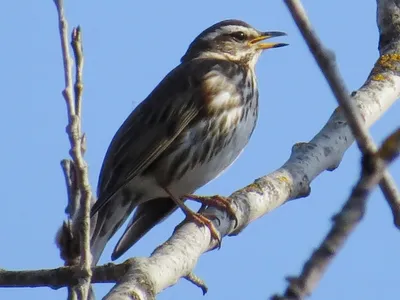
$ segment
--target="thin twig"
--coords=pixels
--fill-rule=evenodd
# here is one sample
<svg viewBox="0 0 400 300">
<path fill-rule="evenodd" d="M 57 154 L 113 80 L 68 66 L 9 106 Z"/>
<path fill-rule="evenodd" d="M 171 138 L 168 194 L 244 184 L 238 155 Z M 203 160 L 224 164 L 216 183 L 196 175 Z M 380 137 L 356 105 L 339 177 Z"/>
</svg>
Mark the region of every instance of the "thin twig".
<svg viewBox="0 0 400 300">
<path fill-rule="evenodd" d="M 65 88 L 63 91 L 63 95 L 66 100 L 67 108 L 69 117 L 75 115 L 75 110 L 74 101 L 72 101 L 73 97 L 73 92 L 72 87 L 73 89 L 72 76 L 72 65 L 68 42 L 68 24 L 66 20 L 64 15 L 63 0 L 54 0 L 57 10 L 58 14 L 59 30 L 61 41 L 62 54 L 64 69 L 64 74 Z"/>
<path fill-rule="evenodd" d="M 335 96 L 356 140 L 358 146 L 363 154 L 371 154 L 375 152 L 377 148 L 372 138 L 367 129 L 356 105 L 352 100 L 336 65 L 334 54 L 329 50 L 325 48 L 315 33 L 303 7 L 300 0 L 284 0 L 290 12 L 309 48 L 325 77 Z M 380 187 L 392 211 L 394 224 L 400 229 L 400 194 L 391 175 L 385 171 L 380 183 Z"/>
<path fill-rule="evenodd" d="M 86 276 L 85 272 L 78 266 L 68 266 L 52 269 L 35 270 L 13 271 L 8 271 L 0 268 L 0 287 L 49 287 L 53 289 L 58 289 L 67 286 L 72 286 L 78 284 L 80 279 Z M 114 283 L 126 273 L 129 268 L 135 261 L 132 259 L 120 264 L 113 264 L 111 263 L 99 266 L 93 267 L 92 271 L 93 275 L 92 280 L 93 283 Z"/>
<path fill-rule="evenodd" d="M 62 56 L 63 60 L 64 70 L 64 74 L 65 88 L 62 94 L 65 99 L 71 99 L 72 95 L 72 70 L 71 57 L 69 52 L 68 41 L 68 34 L 67 36 L 68 29 L 68 25 L 64 15 L 63 0 L 54 0 L 57 9 L 59 26 L 59 30 L 61 41 Z M 66 100 L 67 110 L 68 117 L 75 114 L 75 108 L 72 101 Z M 77 292 L 75 288 L 71 285 L 68 289 L 68 299 L 71 300 L 77 299 Z M 68 198 L 68 202 L 67 209 L 69 210 L 71 207 L 71 198 Z M 72 237 L 72 231 L 68 234 Z M 72 206 L 77 207 L 75 202 Z M 66 228 L 68 227 L 63 226 L 62 228 Z"/>
<path fill-rule="evenodd" d="M 72 77 L 72 60 L 69 52 L 67 31 L 68 33 L 68 27 L 66 19 L 64 15 L 63 0 L 53 0 L 57 8 L 64 66 L 65 87 L 63 94 L 67 105 L 68 121 L 67 132 L 71 146 L 70 153 L 74 164 L 77 180 L 77 186 L 81 194 L 78 223 L 80 236 L 80 250 L 81 256 L 80 261 L 80 265 L 85 274 L 79 285 L 81 297 L 86 300 L 89 293 L 91 273 L 90 231 L 90 208 L 92 195 L 88 177 L 88 168 L 83 156 L 83 151 L 86 146 L 82 145 L 83 137 L 81 127 L 81 102 L 83 86 L 82 79 L 83 62 L 82 39 L 80 27 L 74 28 L 72 32 L 72 45 L 75 57 L 76 69 L 76 81 L 73 90 Z M 68 200 L 73 202 L 73 199 Z"/>
<path fill-rule="evenodd" d="M 73 137 L 73 143 L 71 143 L 71 156 L 73 157 L 79 180 L 79 188 L 82 194 L 80 209 L 80 213 L 81 259 L 81 264 L 82 268 L 88 271 L 88 280 L 90 284 L 91 263 L 90 240 L 90 211 L 92 194 L 88 176 L 88 168 L 82 154 L 84 147 L 82 147 L 81 115 L 81 107 L 83 86 L 82 79 L 83 58 L 82 41 L 82 34 L 79 26 L 73 29 L 72 36 L 72 47 L 74 51 L 76 66 L 76 81 L 74 87 L 75 95 L 76 115 L 74 119 L 76 120 L 76 126 L 70 126 L 71 129 L 73 128 L 77 131 L 75 133 L 72 129 L 70 133 Z"/>
<path fill-rule="evenodd" d="M 387 139 L 386 139 L 379 151 L 371 155 L 368 154 L 363 156 L 362 165 L 362 172 L 359 180 L 353 189 L 349 198 L 340 212 L 333 217 L 334 224 L 322 243 L 313 253 L 309 260 L 305 264 L 299 277 L 291 277 L 287 279 L 290 283 L 283 296 L 274 295 L 271 300 L 302 299 L 310 294 L 321 278 L 328 265 L 337 254 L 351 233 L 360 222 L 365 213 L 367 200 L 372 190 L 379 182 L 387 165 L 393 161 L 399 155 L 400 149 L 400 128 Z"/>
<path fill-rule="evenodd" d="M 73 219 L 80 206 L 79 202 L 81 197 L 80 196 L 80 192 L 76 185 L 77 184 L 75 170 L 73 162 L 69 159 L 64 159 L 61 161 L 61 165 L 65 179 L 67 191 L 68 204 L 65 211 L 69 218 Z"/>
<path fill-rule="evenodd" d="M 81 119 L 82 96 L 83 90 L 83 69 L 84 61 L 82 39 L 81 29 L 79 25 L 78 27 L 73 29 L 71 38 L 72 42 L 71 43 L 74 54 L 76 65 L 76 75 L 74 87 L 75 103 L 76 115 Z"/>
</svg>

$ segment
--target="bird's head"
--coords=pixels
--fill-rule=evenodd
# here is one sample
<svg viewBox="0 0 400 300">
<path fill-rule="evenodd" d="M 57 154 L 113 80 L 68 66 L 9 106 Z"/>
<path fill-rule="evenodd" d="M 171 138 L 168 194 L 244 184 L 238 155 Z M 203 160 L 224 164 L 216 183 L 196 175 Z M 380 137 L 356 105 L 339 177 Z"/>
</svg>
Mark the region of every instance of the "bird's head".
<svg viewBox="0 0 400 300">
<path fill-rule="evenodd" d="M 214 25 L 208 28 L 195 38 L 182 58 L 181 63 L 196 58 L 216 58 L 225 59 L 233 61 L 238 61 L 254 67 L 257 60 L 262 51 L 268 49 L 282 47 L 289 44 L 281 43 L 261 42 L 270 38 L 286 35 L 285 33 L 277 31 L 272 31 L 262 32 L 257 30 L 245 22 L 237 20 L 225 20 Z"/>
</svg>

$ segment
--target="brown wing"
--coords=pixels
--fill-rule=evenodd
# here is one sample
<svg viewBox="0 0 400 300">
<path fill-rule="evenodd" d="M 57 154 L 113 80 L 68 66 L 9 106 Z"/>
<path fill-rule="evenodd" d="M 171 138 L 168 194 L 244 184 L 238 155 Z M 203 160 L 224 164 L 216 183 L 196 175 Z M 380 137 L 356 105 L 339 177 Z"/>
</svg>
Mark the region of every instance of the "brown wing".
<svg viewBox="0 0 400 300">
<path fill-rule="evenodd" d="M 180 65 L 168 74 L 149 96 L 133 111 L 116 133 L 106 154 L 99 178 L 98 191 L 98 201 L 93 205 L 91 213 L 92 217 L 100 209 L 107 204 L 111 197 L 136 176 L 142 173 L 176 138 L 198 115 L 204 105 L 202 80 L 203 76 L 219 65 L 217 60 L 207 60 L 205 61 L 193 61 Z"/>
</svg>

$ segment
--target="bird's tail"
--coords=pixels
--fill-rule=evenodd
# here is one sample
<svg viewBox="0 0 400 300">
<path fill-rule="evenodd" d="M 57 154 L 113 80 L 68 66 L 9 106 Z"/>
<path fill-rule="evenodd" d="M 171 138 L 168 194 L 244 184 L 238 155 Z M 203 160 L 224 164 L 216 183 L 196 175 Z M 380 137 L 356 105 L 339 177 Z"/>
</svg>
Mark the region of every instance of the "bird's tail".
<svg viewBox="0 0 400 300">
<path fill-rule="evenodd" d="M 112 256 L 112 261 L 118 258 L 124 253 L 144 235 L 152 228 L 177 209 L 175 202 L 168 198 L 157 198 L 143 203 L 138 206 L 132 218 L 123 234 L 114 249 Z M 108 202 L 106 206 L 102 207 L 99 211 L 93 218 L 94 227 L 91 239 L 92 265 L 95 266 L 98 262 L 103 251 L 107 243 L 126 220 L 134 208 L 136 202 L 131 202 L 130 206 L 124 207 L 121 205 L 116 205 L 117 201 L 113 200 Z M 89 300 L 95 300 L 93 286 L 90 287 Z"/>
<path fill-rule="evenodd" d="M 136 210 L 125 231 L 115 247 L 111 257 L 113 261 L 122 255 L 151 229 L 156 225 L 162 221 L 174 211 L 178 208 L 173 200 L 169 198 L 157 198 L 145 202 L 139 205 Z"/>
<path fill-rule="evenodd" d="M 98 262 L 103 251 L 107 243 L 126 220 L 129 216 L 134 208 L 134 201 L 131 201 L 125 205 L 121 204 L 123 203 L 122 198 L 116 197 L 110 201 L 103 207 L 102 207 L 94 217 L 98 219 L 93 224 L 94 227 L 91 239 L 92 265 L 95 266 Z"/>
</svg>

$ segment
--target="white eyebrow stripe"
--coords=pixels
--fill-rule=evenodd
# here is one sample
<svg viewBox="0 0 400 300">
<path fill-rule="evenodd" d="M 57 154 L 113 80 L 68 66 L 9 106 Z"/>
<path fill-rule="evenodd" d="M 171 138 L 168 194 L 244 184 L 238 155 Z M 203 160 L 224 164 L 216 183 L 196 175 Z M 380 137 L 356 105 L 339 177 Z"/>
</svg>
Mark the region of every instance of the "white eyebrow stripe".
<svg viewBox="0 0 400 300">
<path fill-rule="evenodd" d="M 250 28 L 245 27 L 236 25 L 228 25 L 218 29 L 217 29 L 213 32 L 211 32 L 206 35 L 201 39 L 206 40 L 211 40 L 215 38 L 225 32 L 230 32 L 241 31 L 246 32 L 253 35 L 257 35 L 258 33 L 254 30 Z"/>
</svg>

